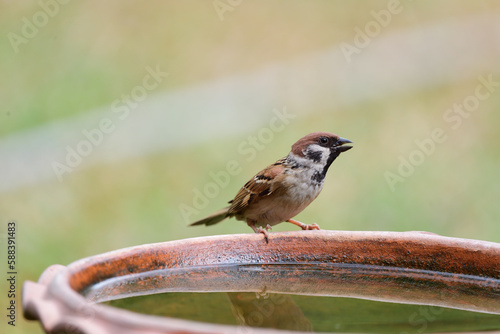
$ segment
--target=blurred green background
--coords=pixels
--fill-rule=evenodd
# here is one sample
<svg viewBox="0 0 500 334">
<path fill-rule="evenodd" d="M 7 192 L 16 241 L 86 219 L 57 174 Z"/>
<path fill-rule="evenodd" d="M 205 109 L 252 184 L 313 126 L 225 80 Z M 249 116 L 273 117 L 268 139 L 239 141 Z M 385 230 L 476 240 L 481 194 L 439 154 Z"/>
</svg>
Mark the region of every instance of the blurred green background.
<svg viewBox="0 0 500 334">
<path fill-rule="evenodd" d="M 323 229 L 408 231 L 423 230 L 448 236 L 500 242 L 499 168 L 500 164 L 500 3 L 496 1 L 402 1 L 395 7 L 386 1 L 242 1 L 238 3 L 203 1 L 92 1 L 63 3 L 48 1 L 0 1 L 0 101 L 0 218 L 2 222 L 2 255 L 9 220 L 17 222 L 18 293 L 24 280 L 36 280 L 50 264 L 67 264 L 81 258 L 128 246 L 200 236 L 252 232 L 245 224 L 231 219 L 210 228 L 186 228 L 188 223 L 224 206 L 254 173 L 288 153 L 290 146 L 303 135 L 315 131 L 331 131 L 355 142 L 355 148 L 339 157 L 330 170 L 322 195 L 296 218 L 307 223 L 317 222 Z M 54 162 L 68 166 L 65 157 L 72 148 L 86 153 L 58 178 Z M 19 310 L 16 328 L 8 328 L 10 333 L 41 333 L 37 323 L 23 321 Z M 222 172 L 232 159 L 241 167 L 218 187 L 210 176 Z M 85 146 L 86 133 L 94 133 L 95 144 Z M 440 142 L 429 142 L 437 128 L 442 133 Z M 283 124 L 276 119 L 277 113 L 292 115 Z M 205 194 L 206 200 L 195 204 L 197 190 Z M 289 224 L 280 224 L 275 231 L 296 229 Z M 164 72 L 156 82 L 149 72 Z M 106 132 L 100 129 L 103 120 L 109 120 Z M 465 104 L 462 114 L 452 110 Z"/>
</svg>

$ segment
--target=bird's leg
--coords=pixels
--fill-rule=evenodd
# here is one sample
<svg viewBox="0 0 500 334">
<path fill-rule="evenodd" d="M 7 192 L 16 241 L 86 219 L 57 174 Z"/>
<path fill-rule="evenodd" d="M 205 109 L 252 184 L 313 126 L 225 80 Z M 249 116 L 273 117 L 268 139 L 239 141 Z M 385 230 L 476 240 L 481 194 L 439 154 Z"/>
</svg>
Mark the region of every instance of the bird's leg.
<svg viewBox="0 0 500 334">
<path fill-rule="evenodd" d="M 320 230 L 320 229 L 319 225 L 315 223 L 311 224 L 305 224 L 293 219 L 290 219 L 286 221 L 300 227 L 303 230 Z"/>
<path fill-rule="evenodd" d="M 266 229 L 262 228 L 262 226 L 259 226 L 259 228 L 256 227 L 254 221 L 248 220 L 247 223 L 248 227 L 249 226 L 253 229 L 255 233 L 260 233 L 264 234 L 265 239 L 266 243 L 269 243 L 269 236 L 267 230 L 271 226 L 266 226 Z"/>
</svg>

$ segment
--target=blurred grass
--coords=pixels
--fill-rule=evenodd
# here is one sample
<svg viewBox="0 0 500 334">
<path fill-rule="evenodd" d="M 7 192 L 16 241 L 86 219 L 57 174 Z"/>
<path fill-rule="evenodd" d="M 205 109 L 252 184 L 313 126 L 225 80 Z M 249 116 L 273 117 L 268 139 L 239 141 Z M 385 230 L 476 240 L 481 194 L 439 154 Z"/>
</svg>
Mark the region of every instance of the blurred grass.
<svg viewBox="0 0 500 334">
<path fill-rule="evenodd" d="M 251 232 L 243 223 L 230 220 L 210 228 L 187 228 L 178 205 L 193 203 L 193 187 L 201 188 L 210 181 L 209 172 L 223 170 L 228 160 L 235 159 L 242 164 L 242 170 L 193 220 L 222 207 L 255 172 L 288 153 L 290 145 L 306 133 L 319 130 L 332 131 L 355 142 L 355 148 L 334 162 L 321 196 L 297 218 L 306 222 L 317 222 L 324 229 L 360 230 L 425 230 L 444 235 L 500 242 L 500 183 L 498 179 L 499 154 L 500 96 L 496 92 L 456 130 L 451 130 L 442 118 L 444 111 L 474 91 L 478 80 L 472 76 L 461 81 L 409 92 L 386 99 L 368 101 L 331 111 L 320 101 L 310 107 L 311 113 L 294 120 L 249 164 L 238 152 L 238 145 L 255 132 L 206 142 L 190 147 L 74 171 L 62 183 L 52 180 L 0 194 L 0 218 L 5 221 L 12 219 L 18 222 L 20 280 L 36 280 L 44 269 L 54 263 L 68 264 L 76 259 L 127 246 L 205 235 Z M 161 88 L 167 90 L 186 86 L 231 74 L 250 71 L 266 64 L 285 60 L 352 40 L 354 26 L 362 26 L 371 19 L 370 10 L 386 7 L 387 2 L 296 1 L 244 2 L 220 22 L 211 2 L 188 1 L 180 2 L 151 1 L 147 6 L 135 1 L 107 2 L 89 1 L 61 6 L 60 12 L 15 54 L 5 36 L 9 32 L 21 33 L 22 17 L 30 17 L 40 9 L 37 2 L 28 1 L 0 2 L 0 27 L 6 34 L 0 41 L 0 71 L 4 79 L 0 81 L 0 138 L 107 105 L 142 80 L 145 67 L 158 64 L 173 75 Z M 498 11 L 500 3 L 493 1 L 460 2 L 448 0 L 437 5 L 426 2 L 404 3 L 409 9 L 394 17 L 383 33 L 428 23 Z M 397 171 L 399 154 L 407 157 L 416 147 L 414 141 L 428 138 L 435 127 L 442 127 L 449 137 L 392 193 L 384 178 L 385 171 Z M 37 324 L 25 324 L 18 312 L 18 333 L 36 333 Z M 294 228 L 281 223 L 275 231 Z"/>
<path fill-rule="evenodd" d="M 28 43 L 19 45 L 19 52 L 15 53 L 7 37 L 0 39 L 0 72 L 10 80 L 0 83 L 0 99 L 5 102 L 2 106 L 0 136 L 33 126 L 37 124 L 84 112 L 109 103 L 142 80 L 145 67 L 155 63 L 170 71 L 177 80 L 165 82 L 165 89 L 182 86 L 237 72 L 250 70 L 267 63 L 292 58 L 297 55 L 352 40 L 354 26 L 363 27 L 372 17 L 369 11 L 386 8 L 387 1 L 372 1 L 369 6 L 362 3 L 347 4 L 340 1 L 317 1 L 312 4 L 302 1 L 284 1 L 243 3 L 232 12 L 226 13 L 224 21 L 220 21 L 211 2 L 190 1 L 178 2 L 152 0 L 147 7 L 135 1 L 113 2 L 101 2 L 94 0 L 83 3 L 71 3 L 60 6 L 59 11 Z M 409 9 L 393 17 L 389 26 L 384 31 L 396 30 L 408 26 L 424 24 L 428 21 L 462 17 L 493 10 L 500 5 L 495 1 L 459 2 L 448 0 L 435 5 L 420 2 L 408 4 Z M 0 29 L 21 35 L 23 17 L 30 18 L 41 9 L 36 1 L 0 2 Z"/>
</svg>

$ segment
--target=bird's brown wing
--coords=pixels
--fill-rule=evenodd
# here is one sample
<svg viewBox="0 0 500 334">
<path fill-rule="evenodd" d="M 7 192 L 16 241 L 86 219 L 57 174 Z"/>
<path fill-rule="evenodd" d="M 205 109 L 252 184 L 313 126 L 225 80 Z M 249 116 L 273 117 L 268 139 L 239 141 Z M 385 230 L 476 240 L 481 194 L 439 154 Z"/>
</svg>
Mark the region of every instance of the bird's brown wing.
<svg viewBox="0 0 500 334">
<path fill-rule="evenodd" d="M 283 159 L 279 160 L 258 173 L 245 184 L 239 191 L 233 200 L 229 202 L 231 204 L 228 211 L 228 216 L 234 216 L 246 209 L 250 205 L 257 203 L 261 199 L 270 195 L 276 191 L 276 181 L 285 175 L 283 175 L 286 161 L 284 157 Z"/>
</svg>

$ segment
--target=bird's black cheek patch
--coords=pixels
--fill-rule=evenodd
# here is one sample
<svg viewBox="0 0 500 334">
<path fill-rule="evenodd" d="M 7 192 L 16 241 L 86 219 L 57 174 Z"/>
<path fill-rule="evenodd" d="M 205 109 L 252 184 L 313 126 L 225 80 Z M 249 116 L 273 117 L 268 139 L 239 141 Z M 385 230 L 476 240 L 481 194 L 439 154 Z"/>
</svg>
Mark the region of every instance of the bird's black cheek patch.
<svg viewBox="0 0 500 334">
<path fill-rule="evenodd" d="M 320 162 L 323 156 L 322 152 L 320 151 L 308 151 L 310 150 L 306 151 L 306 156 L 310 159 L 316 163 Z"/>
</svg>

